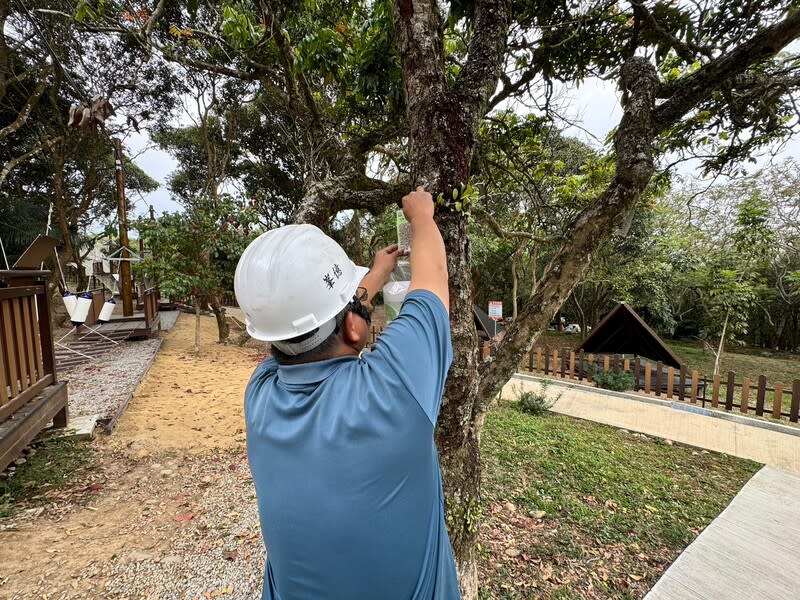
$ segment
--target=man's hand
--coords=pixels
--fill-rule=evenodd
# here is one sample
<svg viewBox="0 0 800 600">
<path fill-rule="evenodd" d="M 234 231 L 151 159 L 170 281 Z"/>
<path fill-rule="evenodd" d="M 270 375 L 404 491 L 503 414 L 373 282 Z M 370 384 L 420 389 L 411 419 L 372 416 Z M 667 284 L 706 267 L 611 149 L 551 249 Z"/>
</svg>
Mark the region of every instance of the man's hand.
<svg viewBox="0 0 800 600">
<path fill-rule="evenodd" d="M 388 279 L 390 274 L 394 269 L 398 260 L 401 255 L 397 244 L 393 244 L 376 252 L 371 272 L 375 272 L 378 276 L 382 278 L 383 283 L 381 285 L 385 284 Z"/>
<path fill-rule="evenodd" d="M 403 212 L 408 222 L 413 224 L 415 220 L 422 219 L 432 219 L 434 214 L 434 205 L 432 195 L 424 190 L 424 186 L 419 186 L 416 190 L 408 194 L 402 198 Z"/>
<path fill-rule="evenodd" d="M 366 304 L 369 309 L 372 310 L 372 301 L 376 295 L 388 281 L 391 273 L 394 269 L 398 259 L 401 255 L 396 244 L 394 244 L 376 252 L 372 267 L 362 280 L 360 286 L 367 290 L 368 298 Z"/>
</svg>

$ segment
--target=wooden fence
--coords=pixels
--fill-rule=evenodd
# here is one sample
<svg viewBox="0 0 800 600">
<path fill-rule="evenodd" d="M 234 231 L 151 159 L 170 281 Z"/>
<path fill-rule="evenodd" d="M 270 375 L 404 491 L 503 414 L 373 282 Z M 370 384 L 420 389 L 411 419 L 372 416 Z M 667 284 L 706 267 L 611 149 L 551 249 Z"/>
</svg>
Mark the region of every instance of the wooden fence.
<svg viewBox="0 0 800 600">
<path fill-rule="evenodd" d="M 67 422 L 67 395 L 66 384 L 57 382 L 51 320 L 50 294 L 48 288 L 49 271 L 0 271 L 0 276 L 9 286 L 0 289 L 0 470 L 4 469 L 35 436 L 53 419 L 55 426 L 64 427 Z"/>
<path fill-rule="evenodd" d="M 561 350 L 537 347 L 531 350 L 519 368 L 524 371 L 594 385 L 593 374 L 600 371 L 607 374 L 610 370 L 629 372 L 633 377 L 633 391 L 655 397 L 730 411 L 737 410 L 741 413 L 776 419 L 786 419 L 797 424 L 800 418 L 800 379 L 794 379 L 789 386 L 778 381 L 770 385 L 765 375 L 737 379 L 737 374 L 733 371 L 709 377 L 700 374 L 695 370 L 689 370 L 684 366 L 678 369 L 639 356 L 621 355 L 587 354 L 582 351 L 575 352 L 567 348 Z M 481 352 L 484 359 L 490 357 L 495 347 L 484 341 Z M 372 343 L 380 336 L 382 329 L 372 326 L 371 331 Z"/>
<path fill-rule="evenodd" d="M 753 413 L 757 416 L 776 419 L 787 418 L 796 424 L 800 415 L 800 379 L 795 379 L 789 386 L 779 382 L 769 385 L 766 376 L 761 375 L 756 378 L 745 377 L 738 381 L 735 371 L 709 377 L 701 375 L 695 370 L 690 371 L 684 365 L 679 369 L 636 356 L 586 354 L 582 351 L 576 353 L 568 349 L 554 350 L 543 348 L 533 348 L 520 368 L 534 373 L 591 384 L 594 373 L 607 373 L 611 370 L 629 372 L 633 377 L 634 391 L 655 397 L 724 409 L 728 411 L 737 410 L 743 414 Z M 484 358 L 491 355 L 491 347 L 485 343 L 482 350 Z"/>
</svg>

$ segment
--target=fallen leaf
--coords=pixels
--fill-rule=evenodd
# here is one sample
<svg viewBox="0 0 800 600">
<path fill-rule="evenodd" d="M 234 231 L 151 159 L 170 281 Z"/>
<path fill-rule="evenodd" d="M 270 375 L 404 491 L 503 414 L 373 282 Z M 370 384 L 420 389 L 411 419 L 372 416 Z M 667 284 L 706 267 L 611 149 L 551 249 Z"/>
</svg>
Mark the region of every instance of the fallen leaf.
<svg viewBox="0 0 800 600">
<path fill-rule="evenodd" d="M 175 521 L 179 523 L 187 522 L 193 519 L 194 515 L 191 513 L 186 513 L 184 514 L 176 515 L 174 518 Z"/>
</svg>

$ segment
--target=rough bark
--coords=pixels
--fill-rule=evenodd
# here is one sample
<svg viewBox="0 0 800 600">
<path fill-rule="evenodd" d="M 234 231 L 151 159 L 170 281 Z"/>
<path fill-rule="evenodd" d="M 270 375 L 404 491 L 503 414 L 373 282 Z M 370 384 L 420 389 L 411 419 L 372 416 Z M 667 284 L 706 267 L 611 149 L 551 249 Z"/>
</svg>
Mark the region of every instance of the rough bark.
<svg viewBox="0 0 800 600">
<path fill-rule="evenodd" d="M 212 296 L 210 300 L 210 306 L 215 317 L 218 329 L 218 342 L 224 342 L 229 338 L 230 330 L 226 317 L 226 310 L 220 301 L 219 296 Z"/>
<path fill-rule="evenodd" d="M 398 47 L 403 68 L 409 132 L 409 155 L 412 168 L 412 186 L 425 185 L 428 191 L 448 195 L 460 184 L 468 182 L 475 132 L 500 73 L 510 16 L 510 1 L 475 2 L 475 22 L 481 24 L 471 41 L 469 59 L 453 91 L 447 89 L 444 73 L 441 17 L 436 1 L 397 0 L 394 5 Z M 476 599 L 478 590 L 476 544 L 480 513 L 480 434 L 483 420 L 478 399 L 478 339 L 472 319 L 473 290 L 470 265 L 470 248 L 465 215 L 446 209 L 437 211 L 437 220 L 447 249 L 450 292 L 451 331 L 455 353 L 444 394 L 436 435 L 445 492 L 448 528 L 457 566 L 462 596 L 467 600 Z"/>
<path fill-rule="evenodd" d="M 390 184 L 360 176 L 358 177 L 333 177 L 310 185 L 298 210 L 294 217 L 293 222 L 313 224 L 325 230 L 331 218 L 340 211 L 348 209 L 365 210 L 374 215 L 378 214 L 391 204 L 396 202 L 408 189 L 408 183 Z"/>
</svg>

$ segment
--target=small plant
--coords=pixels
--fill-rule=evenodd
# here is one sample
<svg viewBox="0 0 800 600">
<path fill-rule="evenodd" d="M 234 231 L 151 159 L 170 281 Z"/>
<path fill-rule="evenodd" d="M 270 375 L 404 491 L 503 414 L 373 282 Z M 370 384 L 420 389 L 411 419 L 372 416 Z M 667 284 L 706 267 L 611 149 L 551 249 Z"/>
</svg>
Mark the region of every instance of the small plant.
<svg viewBox="0 0 800 600">
<path fill-rule="evenodd" d="M 519 405 L 522 411 L 535 416 L 541 416 L 551 409 L 555 402 L 560 398 L 561 394 L 558 394 L 555 398 L 551 398 L 547 391 L 550 383 L 543 380 L 539 391 L 525 390 L 519 386 L 516 390 Z"/>
<path fill-rule="evenodd" d="M 629 391 L 634 389 L 635 383 L 633 374 L 629 372 L 625 371 L 611 369 L 607 372 L 603 372 L 602 368 L 596 367 L 593 370 L 592 378 L 597 387 L 614 391 Z"/>
</svg>

